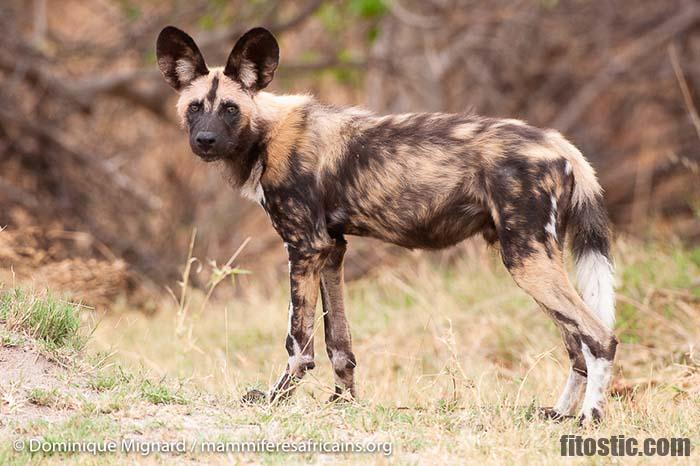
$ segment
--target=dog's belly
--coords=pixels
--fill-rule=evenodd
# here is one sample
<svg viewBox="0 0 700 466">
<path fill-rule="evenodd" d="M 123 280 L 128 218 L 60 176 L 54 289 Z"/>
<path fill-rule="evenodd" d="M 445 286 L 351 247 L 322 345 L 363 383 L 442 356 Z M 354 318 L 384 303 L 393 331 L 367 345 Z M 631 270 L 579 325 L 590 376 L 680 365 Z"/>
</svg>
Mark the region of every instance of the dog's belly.
<svg viewBox="0 0 700 466">
<path fill-rule="evenodd" d="M 493 225 L 491 217 L 485 210 L 473 204 L 443 204 L 438 208 L 422 208 L 412 209 L 408 206 L 396 209 L 391 206 L 386 206 L 368 211 L 346 211 L 343 220 L 331 214 L 328 225 L 331 232 L 350 235 L 372 237 L 404 247 L 426 249 L 439 249 L 454 245 L 473 235 L 490 231 Z"/>
<path fill-rule="evenodd" d="M 390 232 L 387 236 L 386 232 L 375 232 L 380 239 L 408 248 L 439 249 L 454 245 L 473 235 L 482 231 L 491 218 L 484 213 L 474 216 L 468 216 L 449 218 L 439 218 L 418 222 L 402 229 Z"/>
</svg>

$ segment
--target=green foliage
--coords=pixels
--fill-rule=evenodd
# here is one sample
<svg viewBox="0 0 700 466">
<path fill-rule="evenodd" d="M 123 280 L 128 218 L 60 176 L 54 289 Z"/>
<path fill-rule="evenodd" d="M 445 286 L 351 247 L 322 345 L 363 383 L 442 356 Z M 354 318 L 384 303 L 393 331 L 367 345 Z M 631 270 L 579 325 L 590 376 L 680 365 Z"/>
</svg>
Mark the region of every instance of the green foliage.
<svg viewBox="0 0 700 466">
<path fill-rule="evenodd" d="M 17 347 L 21 346 L 23 342 L 22 338 L 21 338 L 14 334 L 1 330 L 0 333 L 0 347 Z"/>
<path fill-rule="evenodd" d="M 371 25 L 367 31 L 367 39 L 369 43 L 374 43 L 379 35 L 380 30 L 378 25 Z"/>
<path fill-rule="evenodd" d="M 213 30 L 216 24 L 214 17 L 212 16 L 214 15 L 206 14 L 200 17 L 197 22 L 198 27 L 203 30 Z"/>
<path fill-rule="evenodd" d="M 623 300 L 618 300 L 616 326 L 619 337 L 623 343 L 642 344 L 649 341 L 653 334 L 655 328 L 648 326 L 650 315 L 658 321 L 676 322 L 687 317 L 688 304 L 683 305 L 682 295 L 700 296 L 700 284 L 696 281 L 700 274 L 700 248 L 689 248 L 673 243 L 668 245 L 650 244 L 645 249 L 627 253 L 627 263 L 617 268 L 621 286 L 617 290 Z"/>
<path fill-rule="evenodd" d="M 338 5 L 330 3 L 327 3 L 320 7 L 316 14 L 323 26 L 330 32 L 337 32 L 341 29 L 342 23 L 342 14 Z"/>
<path fill-rule="evenodd" d="M 554 9 L 560 4 L 559 0 L 540 0 L 540 4 L 543 8 L 548 9 Z"/>
<path fill-rule="evenodd" d="M 123 13 L 127 20 L 132 22 L 138 20 L 142 14 L 141 10 L 137 4 L 128 0 L 124 0 L 119 3 L 123 12 Z"/>
<path fill-rule="evenodd" d="M 688 257 L 690 261 L 698 267 L 700 267 L 700 247 L 697 247 L 690 250 L 689 249 Z"/>
<path fill-rule="evenodd" d="M 620 303 L 617 307 L 616 326 L 620 340 L 624 343 L 628 343 L 632 344 L 639 343 L 641 339 L 639 333 L 639 318 L 637 310 L 634 306 L 628 303 Z"/>
<path fill-rule="evenodd" d="M 341 31 L 347 22 L 349 17 L 362 20 L 375 22 L 383 16 L 387 11 L 387 7 L 384 0 L 349 0 L 344 2 L 332 3 L 333 2 L 326 3 L 318 10 L 317 15 L 321 22 L 328 31 L 333 32 Z M 373 33 L 367 38 L 376 37 L 377 33 L 375 24 Z"/>
<path fill-rule="evenodd" d="M 90 388 L 99 392 L 108 391 L 114 389 L 119 383 L 119 379 L 115 374 L 111 374 L 97 373 L 92 379 L 89 384 Z"/>
<path fill-rule="evenodd" d="M 349 10 L 357 15 L 368 19 L 381 17 L 386 13 L 387 7 L 384 0 L 349 0 Z"/>
</svg>

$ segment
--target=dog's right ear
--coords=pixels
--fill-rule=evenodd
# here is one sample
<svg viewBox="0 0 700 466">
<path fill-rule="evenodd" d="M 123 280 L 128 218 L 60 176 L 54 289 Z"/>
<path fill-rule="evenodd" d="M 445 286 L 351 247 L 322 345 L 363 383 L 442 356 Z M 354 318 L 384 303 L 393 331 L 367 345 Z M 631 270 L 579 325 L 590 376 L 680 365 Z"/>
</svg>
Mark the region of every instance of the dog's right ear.
<svg viewBox="0 0 700 466">
<path fill-rule="evenodd" d="M 181 30 L 172 26 L 167 26 L 160 33 L 157 39 L 156 52 L 158 65 L 164 78 L 175 90 L 179 91 L 186 87 L 195 79 L 200 76 L 205 75 L 209 72 L 202 55 L 194 41 L 190 36 Z"/>
</svg>

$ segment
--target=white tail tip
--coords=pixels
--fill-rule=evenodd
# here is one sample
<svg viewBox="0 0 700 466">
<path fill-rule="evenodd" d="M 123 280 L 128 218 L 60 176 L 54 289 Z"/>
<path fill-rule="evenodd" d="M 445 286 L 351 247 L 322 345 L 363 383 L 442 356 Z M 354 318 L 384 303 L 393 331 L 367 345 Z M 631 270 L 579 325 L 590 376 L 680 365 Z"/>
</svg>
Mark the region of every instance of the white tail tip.
<svg viewBox="0 0 700 466">
<path fill-rule="evenodd" d="M 609 329 L 613 329 L 615 318 L 615 300 L 613 268 L 609 260 L 602 254 L 596 251 L 587 251 L 580 256 L 576 261 L 576 269 L 578 285 L 579 290 L 584 301 L 588 306 L 601 320 Z"/>
</svg>

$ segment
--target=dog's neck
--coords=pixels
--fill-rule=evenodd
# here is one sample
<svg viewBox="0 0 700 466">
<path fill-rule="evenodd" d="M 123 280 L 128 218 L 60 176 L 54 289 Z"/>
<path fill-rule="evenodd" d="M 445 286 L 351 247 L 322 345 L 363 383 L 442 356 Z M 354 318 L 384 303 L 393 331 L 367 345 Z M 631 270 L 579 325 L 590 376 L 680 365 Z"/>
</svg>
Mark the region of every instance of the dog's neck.
<svg viewBox="0 0 700 466">
<path fill-rule="evenodd" d="M 252 168 L 248 177 L 240 187 L 240 191 L 243 196 L 261 205 L 264 201 L 264 194 L 260 183 L 264 171 L 269 165 L 269 151 L 274 148 L 277 141 L 284 138 L 287 131 L 292 127 L 298 124 L 298 118 L 300 114 L 301 108 L 312 102 L 313 98 L 308 95 L 278 95 L 268 92 L 261 92 L 255 95 L 254 100 L 257 113 L 253 121 L 254 130 L 263 142 L 260 146 L 263 150 L 259 155 Z"/>
<path fill-rule="evenodd" d="M 313 97 L 305 94 L 293 95 L 279 95 L 269 92 L 262 91 L 255 95 L 254 100 L 258 119 L 267 127 L 267 131 L 272 135 L 278 132 L 280 126 L 283 126 L 292 114 L 313 101 Z"/>
</svg>

